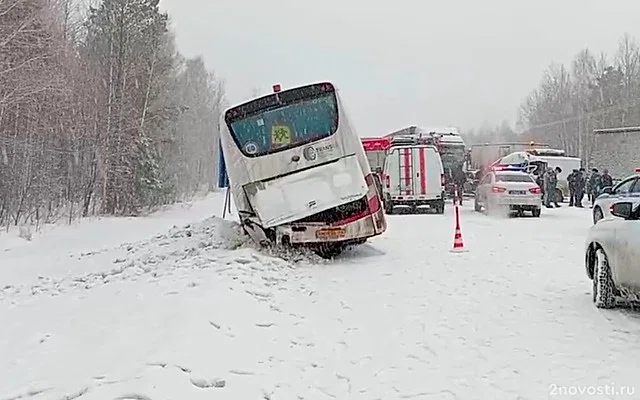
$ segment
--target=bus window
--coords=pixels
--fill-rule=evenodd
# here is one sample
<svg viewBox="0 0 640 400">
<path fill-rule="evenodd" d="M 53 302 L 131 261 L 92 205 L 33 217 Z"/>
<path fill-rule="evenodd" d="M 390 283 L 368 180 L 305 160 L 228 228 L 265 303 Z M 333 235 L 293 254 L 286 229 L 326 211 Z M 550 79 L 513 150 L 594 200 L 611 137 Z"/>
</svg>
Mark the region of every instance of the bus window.
<svg viewBox="0 0 640 400">
<path fill-rule="evenodd" d="M 337 101 L 334 92 L 318 94 L 312 98 L 300 99 L 294 102 L 266 110 L 229 123 L 230 132 L 236 143 L 244 155 L 250 157 L 256 157 L 296 147 L 331 136 L 337 131 L 338 119 Z"/>
</svg>

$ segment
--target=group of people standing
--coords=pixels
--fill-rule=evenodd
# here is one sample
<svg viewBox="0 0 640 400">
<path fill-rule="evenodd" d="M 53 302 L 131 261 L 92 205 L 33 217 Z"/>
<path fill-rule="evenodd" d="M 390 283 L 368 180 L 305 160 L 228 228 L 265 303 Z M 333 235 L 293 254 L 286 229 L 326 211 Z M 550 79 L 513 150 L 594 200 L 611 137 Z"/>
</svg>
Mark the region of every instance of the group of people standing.
<svg viewBox="0 0 640 400">
<path fill-rule="evenodd" d="M 606 168 L 601 174 L 597 168 L 593 168 L 588 175 L 584 168 L 574 169 L 567 177 L 569 193 L 569 206 L 574 207 L 583 208 L 583 200 L 586 193 L 592 208 L 596 199 L 602 192 L 603 188 L 613 186 L 613 179 Z M 555 194 L 558 193 L 558 175 L 562 173 L 561 167 L 549 167 L 542 173 L 534 172 L 536 182 L 542 190 L 543 194 L 543 205 L 548 208 L 560 207 L 561 197 Z M 452 170 L 452 177 L 456 188 L 463 188 L 467 179 L 466 175 L 461 164 Z M 486 171 L 482 168 L 476 175 L 478 182 Z M 459 201 L 463 200 L 461 195 Z"/>
<path fill-rule="evenodd" d="M 569 206 L 574 207 L 583 208 L 583 200 L 586 193 L 588 200 L 592 206 L 596 199 L 602 192 L 603 188 L 609 186 L 613 186 L 613 179 L 605 168 L 601 174 L 597 168 L 593 168 L 588 175 L 583 167 L 579 169 L 574 169 L 567 177 L 569 192 Z M 562 171 L 561 167 L 549 168 L 542 174 L 538 174 L 536 179 L 538 184 L 543 190 L 543 205 L 548 208 L 560 207 L 559 202 L 560 198 L 556 195 L 558 182 L 558 176 Z"/>
<path fill-rule="evenodd" d="M 552 168 L 550 167 L 542 174 L 538 174 L 536 178 L 536 183 L 542 188 L 543 194 L 543 203 L 546 208 L 560 207 L 559 200 L 560 200 L 556 194 L 557 192 L 558 176 L 563 170 L 559 167 Z"/>
<path fill-rule="evenodd" d="M 588 197 L 588 200 L 593 207 L 595 200 L 602 192 L 603 188 L 613 186 L 613 179 L 606 168 L 601 174 L 597 168 L 592 169 L 589 175 L 585 174 L 585 168 L 575 169 L 567 177 L 570 194 L 570 199 L 569 206 L 583 207 L 582 203 L 585 193 Z"/>
</svg>

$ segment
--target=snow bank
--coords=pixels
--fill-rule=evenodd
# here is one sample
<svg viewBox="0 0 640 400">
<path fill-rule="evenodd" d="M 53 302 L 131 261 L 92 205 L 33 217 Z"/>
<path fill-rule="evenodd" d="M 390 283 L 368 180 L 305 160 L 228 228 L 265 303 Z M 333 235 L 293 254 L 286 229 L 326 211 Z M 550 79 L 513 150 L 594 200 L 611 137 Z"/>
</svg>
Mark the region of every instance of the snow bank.
<svg viewBox="0 0 640 400">
<path fill-rule="evenodd" d="M 255 368 L 267 357 L 263 354 L 273 336 L 269 333 L 277 324 L 278 298 L 287 292 L 284 285 L 297 281 L 296 270 L 288 261 L 257 252 L 235 222 L 210 217 L 200 222 L 176 227 L 150 238 L 92 252 L 71 254 L 73 259 L 92 271 L 58 278 L 39 276 L 34 283 L 7 285 L 0 289 L 0 319 L 7 328 L 0 331 L 0 370 L 8 372 L 0 376 L 0 399 L 104 399 L 211 398 L 207 392 L 231 385 L 234 393 L 246 390 L 240 382 L 260 372 Z"/>
<path fill-rule="evenodd" d="M 124 242 L 142 241 L 152 236 L 164 233 L 174 226 L 180 226 L 207 218 L 221 213 L 224 197 L 221 193 L 212 193 L 204 198 L 193 202 L 176 204 L 162 211 L 144 217 L 120 218 L 113 217 L 85 219 L 69 225 L 46 225 L 39 232 L 34 233 L 31 242 L 19 237 L 19 230 L 15 229 L 7 233 L 0 234 L 0 282 L 4 285 L 8 284 L 31 283 L 40 275 L 55 278 L 92 272 L 93 265 L 87 265 L 76 260 L 71 253 L 105 253 Z M 101 264 L 106 260 L 101 260 Z"/>
<path fill-rule="evenodd" d="M 15 301 L 20 298 L 42 295 L 56 296 L 74 289 L 86 289 L 116 281 L 134 282 L 140 279 L 157 278 L 175 273 L 176 270 L 193 270 L 209 268 L 215 268 L 218 274 L 233 268 L 229 265 L 244 265 L 257 261 L 263 263 L 269 258 L 268 251 L 264 256 L 257 252 L 249 238 L 243 234 L 237 223 L 223 220 L 217 217 L 210 217 L 198 223 L 175 227 L 163 234 L 155 235 L 149 239 L 133 242 L 127 242 L 115 247 L 86 252 L 71 253 L 69 257 L 71 261 L 90 267 L 91 271 L 62 277 L 38 276 L 35 282 L 24 284 L 5 284 L 0 290 L 0 300 L 9 298 Z M 287 262 L 275 259 L 265 263 L 269 265 L 275 262 L 276 265 L 289 266 Z M 305 259 L 301 254 L 296 259 Z M 278 252 L 270 251 L 274 255 Z"/>
</svg>

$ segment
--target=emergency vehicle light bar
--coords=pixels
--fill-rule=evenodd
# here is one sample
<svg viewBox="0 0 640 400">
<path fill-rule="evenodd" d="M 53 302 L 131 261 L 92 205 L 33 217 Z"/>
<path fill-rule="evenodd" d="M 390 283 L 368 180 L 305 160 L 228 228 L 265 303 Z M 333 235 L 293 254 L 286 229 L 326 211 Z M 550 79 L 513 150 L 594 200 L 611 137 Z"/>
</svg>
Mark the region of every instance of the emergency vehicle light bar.
<svg viewBox="0 0 640 400">
<path fill-rule="evenodd" d="M 564 150 L 556 149 L 545 149 L 536 148 L 532 149 L 529 149 L 525 150 L 526 153 L 537 156 L 556 156 L 561 157 L 566 155 L 566 152 Z"/>
<path fill-rule="evenodd" d="M 361 138 L 362 145 L 365 151 L 372 151 L 387 150 L 391 144 L 391 140 L 388 138 Z"/>
<path fill-rule="evenodd" d="M 524 167 L 509 165 L 497 165 L 492 168 L 493 171 L 517 171 L 526 172 L 526 168 Z"/>
<path fill-rule="evenodd" d="M 393 145 L 415 145 L 419 144 L 430 145 L 435 145 L 433 138 L 425 137 L 401 136 L 397 136 L 395 137 L 391 137 L 390 144 Z"/>
</svg>

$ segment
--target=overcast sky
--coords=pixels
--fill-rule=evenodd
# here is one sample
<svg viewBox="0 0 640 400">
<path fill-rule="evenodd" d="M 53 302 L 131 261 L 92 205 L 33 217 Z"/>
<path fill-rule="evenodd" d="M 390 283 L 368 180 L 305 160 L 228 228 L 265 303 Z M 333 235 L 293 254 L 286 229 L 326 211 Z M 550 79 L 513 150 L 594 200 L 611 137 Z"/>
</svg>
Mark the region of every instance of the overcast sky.
<svg viewBox="0 0 640 400">
<path fill-rule="evenodd" d="M 588 47 L 596 52 L 614 53 L 619 38 L 626 31 L 640 39 L 640 0 L 437 0 L 324 0 L 320 1 L 280 0 L 161 0 L 161 5 L 170 12 L 180 51 L 187 56 L 202 54 L 210 68 L 225 80 L 230 103 L 237 103 L 247 99 L 256 86 L 267 92 L 276 81 L 288 87 L 326 79 L 335 83 L 346 103 L 350 117 L 361 136 L 376 136 L 413 124 L 425 126 L 444 125 L 466 129 L 480 126 L 485 121 L 496 124 L 505 119 L 515 123 L 518 107 L 526 95 L 537 86 L 543 70 L 553 61 L 568 63 L 581 48 Z"/>
</svg>

